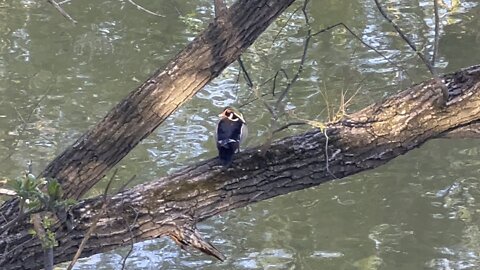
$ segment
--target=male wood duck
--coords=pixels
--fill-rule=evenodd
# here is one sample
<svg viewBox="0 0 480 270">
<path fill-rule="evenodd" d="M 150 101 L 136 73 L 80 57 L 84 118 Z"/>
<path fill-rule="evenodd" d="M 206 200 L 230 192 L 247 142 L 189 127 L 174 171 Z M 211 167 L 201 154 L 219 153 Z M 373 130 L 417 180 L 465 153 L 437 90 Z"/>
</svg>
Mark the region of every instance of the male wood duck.
<svg viewBox="0 0 480 270">
<path fill-rule="evenodd" d="M 217 125 L 215 135 L 217 148 L 219 153 L 219 158 L 223 165 L 223 166 L 228 167 L 231 165 L 233 159 L 234 153 L 240 151 L 240 145 L 246 137 L 247 133 L 247 126 L 242 114 L 238 110 L 230 106 L 223 109 L 223 113 L 219 114 L 220 119 Z"/>
</svg>

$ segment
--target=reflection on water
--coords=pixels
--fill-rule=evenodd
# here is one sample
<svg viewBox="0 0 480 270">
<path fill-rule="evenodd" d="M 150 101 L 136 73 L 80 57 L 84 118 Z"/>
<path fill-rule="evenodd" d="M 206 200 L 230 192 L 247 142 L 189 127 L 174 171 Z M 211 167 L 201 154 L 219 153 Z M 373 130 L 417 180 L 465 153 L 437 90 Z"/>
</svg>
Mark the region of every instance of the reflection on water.
<svg viewBox="0 0 480 270">
<path fill-rule="evenodd" d="M 479 199 L 478 176 L 480 172 L 479 149 L 475 141 L 435 140 L 378 169 L 314 188 L 293 193 L 223 214 L 199 224 L 199 230 L 229 258 L 223 263 L 194 251 L 181 251 L 169 238 L 136 243 L 126 263 L 128 269 L 471 269 L 479 267 Z M 63 6 L 79 23 L 75 26 L 64 19 L 49 5 L 41 1 L 21 1 L 0 2 L 0 84 L 0 145 L 2 177 L 16 177 L 31 158 L 37 172 L 86 130 L 104 116 L 109 109 L 157 68 L 162 66 L 202 29 L 213 16 L 212 1 L 144 1 L 145 7 L 166 17 L 147 15 L 128 1 L 71 1 Z M 365 41 L 381 51 L 389 60 L 364 47 L 344 29 L 338 28 L 312 39 L 304 72 L 290 92 L 287 105 L 300 118 L 325 120 L 337 110 L 341 92 L 353 99 L 348 111 L 354 111 L 428 77 L 427 70 L 379 14 L 372 1 L 324 1 L 310 2 L 312 32 L 342 21 Z M 171 117 L 119 164 L 118 185 L 136 173 L 136 183 L 151 180 L 199 160 L 215 156 L 215 149 L 212 135 L 220 108 L 233 103 L 244 104 L 252 99 L 236 65 L 232 65 Z M 300 5 L 298 1 L 268 29 L 268 31 L 242 56 L 257 86 L 273 76 L 275 71 L 282 67 L 291 77 L 300 60 L 305 32 L 301 11 L 292 14 Z M 441 29 L 440 47 L 436 65 L 441 73 L 480 63 L 480 7 L 477 1 L 440 1 Z M 382 1 L 388 12 L 428 56 L 432 56 L 434 39 L 433 1 L 390 1 Z M 259 145 L 269 128 L 270 115 L 258 101 L 242 108 L 249 124 L 250 136 L 247 145 Z M 118 269 L 130 248 L 124 248 L 82 259 L 75 269 Z M 278 93 L 286 84 L 286 79 L 279 79 L 274 92 L 271 82 L 259 87 L 262 93 Z M 104 183 L 100 183 L 90 196 L 102 192 Z M 277 97 L 266 95 L 266 102 L 274 102 Z M 299 127 L 283 134 L 301 132 Z"/>
</svg>

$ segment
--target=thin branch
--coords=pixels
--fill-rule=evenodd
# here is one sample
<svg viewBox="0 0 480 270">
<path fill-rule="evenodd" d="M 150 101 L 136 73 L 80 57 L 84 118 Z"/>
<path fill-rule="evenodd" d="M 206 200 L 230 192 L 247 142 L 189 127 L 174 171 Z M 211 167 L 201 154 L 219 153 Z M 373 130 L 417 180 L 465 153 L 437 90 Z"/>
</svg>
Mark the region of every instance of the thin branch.
<svg viewBox="0 0 480 270">
<path fill-rule="evenodd" d="M 290 90 L 292 85 L 298 80 L 303 69 L 306 58 L 307 53 L 310 40 L 312 36 L 311 33 L 311 28 L 308 15 L 306 9 L 309 2 L 309 0 L 305 0 L 302 9 L 307 27 L 308 27 L 306 38 L 304 42 L 303 51 L 300 63 L 297 69 L 297 71 L 293 77 L 282 92 L 276 102 L 275 106 L 277 110 L 279 109 L 282 102 Z"/>
<path fill-rule="evenodd" d="M 288 75 L 285 70 L 282 68 L 276 72 L 275 75 L 266 80 L 258 86 L 260 87 L 264 86 L 264 85 L 273 80 L 272 96 L 275 96 L 276 80 L 280 71 L 284 75 L 287 80 L 289 79 Z M 273 39 L 271 47 L 273 47 L 273 45 L 295 14 L 303 7 L 299 6 L 298 8 L 293 11 L 287 19 L 286 23 L 282 26 Z M 240 58 L 239 59 L 239 63 L 242 71 L 244 71 L 244 77 L 250 89 L 253 89 L 254 84 L 253 83 Z M 255 94 L 255 98 L 240 105 L 239 104 L 239 108 L 245 107 L 255 101 L 264 97 L 269 94 L 259 94 L 258 92 L 252 91 L 252 94 Z M 267 106 L 266 106 L 269 111 L 273 111 Z M 262 102 L 265 106 L 265 101 L 262 100 Z M 249 100 L 251 95 L 246 99 Z"/>
<path fill-rule="evenodd" d="M 135 6 L 136 8 L 149 14 L 152 15 L 160 17 L 165 17 L 165 16 L 154 12 L 147 9 L 136 3 L 132 0 L 128 0 L 128 2 Z"/>
<path fill-rule="evenodd" d="M 240 85 L 239 87 L 240 79 L 240 75 L 242 74 L 242 70 L 240 69 L 238 69 L 238 73 L 237 73 L 235 82 L 232 88 L 235 92 L 234 97 L 235 95 L 235 102 L 239 102 L 238 101 L 240 97 L 239 95 Z M 251 95 L 251 91 L 250 94 L 247 98 L 247 101 L 250 97 Z"/>
<path fill-rule="evenodd" d="M 287 19 L 284 25 L 282 26 L 273 39 L 271 43 L 271 48 L 272 48 L 276 40 L 277 40 L 281 33 L 286 27 L 295 14 L 303 7 L 301 6 L 298 7 L 298 8 L 293 11 Z"/>
<path fill-rule="evenodd" d="M 297 71 L 291 80 L 287 84 L 284 90 L 280 94 L 276 102 L 273 110 L 266 102 L 262 100 L 264 104 L 270 112 L 272 116 L 271 120 L 270 129 L 266 140 L 262 146 L 260 150 L 263 155 L 267 151 L 271 144 L 273 140 L 274 131 L 279 129 L 277 127 L 279 118 L 285 111 L 285 106 L 281 106 L 285 97 L 287 96 L 292 86 L 299 78 L 303 68 L 305 62 L 309 44 L 311 37 L 311 28 L 308 15 L 306 10 L 309 0 L 305 0 L 302 7 L 302 11 L 304 16 L 305 22 L 308 28 L 303 48 L 303 53 L 300 62 L 298 66 Z M 278 70 L 274 77 L 273 82 L 273 86 L 272 93 L 274 93 L 276 85 L 276 79 L 278 74 Z"/>
<path fill-rule="evenodd" d="M 74 24 L 75 24 L 78 22 L 72 18 L 58 3 L 53 0 L 46 0 L 55 7 L 66 19 L 70 21 Z"/>
<path fill-rule="evenodd" d="M 31 215 L 31 223 L 33 224 L 33 228 L 36 233 L 38 238 L 42 243 L 42 247 L 44 254 L 44 269 L 47 270 L 53 270 L 53 264 L 54 266 L 53 257 L 53 247 L 51 246 L 45 246 L 44 242 L 48 241 L 48 237 L 45 229 L 42 223 L 42 218 L 38 212 L 37 214 L 35 214 Z"/>
<path fill-rule="evenodd" d="M 374 0 L 377 7 L 382 15 L 394 28 L 400 36 L 410 47 L 419 57 L 429 70 L 438 86 L 441 88 L 442 96 L 443 100 L 440 104 L 441 106 L 445 106 L 449 98 L 448 90 L 445 84 L 440 79 L 431 63 L 429 62 L 421 52 L 417 50 L 416 46 L 413 43 L 403 32 L 388 16 L 379 3 L 378 0 Z"/>
<path fill-rule="evenodd" d="M 254 92 L 257 98 L 257 100 L 260 100 L 264 106 L 270 113 L 272 116 L 272 117 L 276 118 L 276 113 L 274 109 L 261 97 L 259 91 L 258 92 L 258 87 L 253 87 L 252 89 Z"/>
<path fill-rule="evenodd" d="M 277 77 L 280 72 L 284 75 L 287 80 L 289 80 L 289 76 L 283 68 L 282 68 L 276 72 L 275 75 L 266 80 L 258 86 L 260 87 L 264 86 L 264 85 L 273 80 L 272 92 L 272 96 L 275 96 L 276 82 Z M 261 94 L 258 92 L 252 91 L 252 94 L 255 94 L 255 98 L 240 105 L 239 104 L 239 108 L 244 107 L 252 103 L 257 100 L 261 99 L 264 105 L 273 115 L 272 110 L 268 104 L 262 99 L 264 97 L 269 94 Z M 273 39 L 271 47 L 272 47 L 276 40 L 292 18 L 303 6 L 299 6 L 298 8 L 293 11 L 287 19 L 286 23 L 282 26 Z M 241 68 L 244 72 L 244 78 L 246 81 L 249 88 L 253 90 L 254 85 L 240 58 L 239 59 L 239 63 Z M 246 99 L 249 100 L 251 95 Z"/>
<path fill-rule="evenodd" d="M 106 188 L 105 186 L 103 197 L 104 201 L 108 200 L 107 199 L 108 192 L 110 188 L 111 184 L 113 181 L 118 171 L 118 169 L 115 169 L 107 184 Z"/>
<path fill-rule="evenodd" d="M 133 175 L 130 179 L 121 186 L 117 193 L 119 193 L 126 189 L 126 188 L 136 177 L 136 175 Z"/>
<path fill-rule="evenodd" d="M 59 4 L 57 5 L 62 5 L 66 3 L 73 1 L 71 0 L 65 0 L 57 3 Z"/>
<path fill-rule="evenodd" d="M 426 66 L 432 75 L 435 75 L 435 71 L 430 63 L 420 51 L 418 51 L 415 45 L 404 33 L 393 21 L 386 13 L 383 9 L 378 1 L 379 0 L 374 0 L 375 3 L 378 9 L 382 15 L 394 28 L 400 36 L 410 47 L 418 56 Z"/>
<path fill-rule="evenodd" d="M 439 34 L 440 28 L 439 30 L 440 24 L 439 26 L 440 22 L 438 7 L 438 3 L 437 0 L 433 0 L 434 11 L 435 17 L 435 28 L 434 43 L 432 59 L 431 64 L 434 68 L 435 66 L 435 64 L 439 48 Z"/>
<path fill-rule="evenodd" d="M 273 78 L 272 92 L 272 96 L 275 96 L 276 82 L 278 76 L 280 72 L 282 73 L 287 80 L 289 80 L 289 77 L 285 70 L 282 68 L 276 72 Z"/>
<path fill-rule="evenodd" d="M 238 106 L 239 110 L 240 109 L 251 104 L 252 103 L 258 100 L 259 99 L 257 96 L 251 100 L 248 101 Z M 267 93 L 264 93 L 259 96 L 262 98 L 268 95 Z M 251 96 L 250 94 L 249 97 L 248 96 L 247 101 Z M 255 94 L 254 92 L 253 94 Z"/>
<path fill-rule="evenodd" d="M 131 206 L 129 207 L 135 212 L 135 216 L 133 222 L 130 224 L 128 224 L 125 216 L 123 216 L 123 220 L 125 224 L 125 225 L 128 229 L 130 234 L 130 239 L 131 239 L 130 243 L 130 247 L 129 250 L 125 256 L 122 261 L 122 265 L 121 270 L 124 270 L 126 265 L 126 262 L 128 258 L 131 254 L 133 250 L 134 240 L 134 235 L 132 231 L 132 226 L 137 222 L 139 214 L 137 210 Z"/>
<path fill-rule="evenodd" d="M 243 76 L 246 82 L 248 87 L 251 88 L 253 87 L 253 82 L 248 72 L 247 71 L 246 67 L 245 67 L 241 58 L 240 56 L 237 60 L 242 71 L 244 76 Z"/>
<path fill-rule="evenodd" d="M 325 158 L 325 168 L 328 173 L 335 179 L 339 179 L 331 172 L 329 164 L 330 159 L 331 159 L 328 152 L 329 138 L 327 132 L 327 128 L 323 129 L 323 131 L 325 138 L 324 150 Z M 333 160 L 333 157 L 332 158 Z"/>
<path fill-rule="evenodd" d="M 372 50 L 379 55 L 389 63 L 394 66 L 403 71 L 408 77 L 410 79 L 411 76 L 409 74 L 404 68 L 394 62 L 374 47 L 367 43 L 362 39 L 355 33 L 346 25 L 342 22 L 335 24 L 327 27 L 313 34 L 312 33 L 312 37 L 322 33 L 330 30 L 336 27 L 340 26 L 344 27 L 347 31 L 365 46 L 370 49 Z"/>
<path fill-rule="evenodd" d="M 118 169 L 116 169 L 113 173 L 106 186 L 103 195 L 103 203 L 101 209 L 97 215 L 94 218 L 92 222 L 92 226 L 89 228 L 81 242 L 72 260 L 69 265 L 68 264 L 67 270 L 71 270 L 77 261 L 80 257 L 83 250 L 88 240 L 91 236 L 94 231 L 97 227 L 97 225 L 100 219 L 105 213 L 107 209 L 107 205 L 108 205 L 110 201 L 109 197 L 107 197 L 109 189 L 113 180 L 116 175 L 118 171 Z"/>
<path fill-rule="evenodd" d="M 261 88 L 271 81 L 274 80 L 276 80 L 276 78 L 278 75 L 278 73 L 282 72 L 288 81 L 288 75 L 284 69 L 283 68 L 279 70 L 275 73 L 275 74 L 258 85 L 259 88 Z M 251 104 L 259 99 L 258 96 L 257 96 L 251 100 L 249 100 L 252 95 L 255 95 L 255 93 L 253 90 L 252 92 L 248 97 L 247 99 L 248 101 L 238 106 L 241 108 Z M 274 81 L 272 90 L 273 96 L 275 96 L 274 91 L 275 93 L 275 85 L 276 83 Z M 268 93 L 264 93 L 260 95 L 260 98 L 262 98 L 268 95 Z"/>
</svg>

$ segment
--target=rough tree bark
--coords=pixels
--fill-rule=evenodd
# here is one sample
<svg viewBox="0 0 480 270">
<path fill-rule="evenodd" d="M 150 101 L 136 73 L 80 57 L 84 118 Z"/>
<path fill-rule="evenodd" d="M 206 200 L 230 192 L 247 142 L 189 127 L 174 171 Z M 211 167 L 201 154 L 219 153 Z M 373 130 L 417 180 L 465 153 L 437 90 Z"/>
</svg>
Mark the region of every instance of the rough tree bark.
<svg viewBox="0 0 480 270">
<path fill-rule="evenodd" d="M 73 144 L 51 162 L 42 173 L 43 176 L 57 179 L 62 184 L 64 191 L 64 197 L 78 199 L 103 177 L 107 172 L 134 148 L 137 144 L 154 130 L 173 112 L 206 84 L 221 73 L 228 65 L 235 61 L 246 48 L 251 45 L 273 20 L 281 14 L 294 0 L 244 0 L 235 2 L 230 8 L 223 12 L 221 17 L 217 17 L 203 32 L 161 70 L 156 72 L 109 112 L 104 119 L 83 135 Z M 0 212 L 3 217 L 0 221 L 0 228 L 16 217 L 18 210 L 18 201 L 14 200 L 2 205 Z"/>
<path fill-rule="evenodd" d="M 327 126 L 327 130 L 313 130 L 303 134 L 281 139 L 275 142 L 263 153 L 257 148 L 250 149 L 238 155 L 232 168 L 224 171 L 215 159 L 193 165 L 173 175 L 132 188 L 108 199 L 107 214 L 101 218 L 93 235 L 87 243 L 82 256 L 86 256 L 136 242 L 167 235 L 183 246 L 191 246 L 223 260 L 223 255 L 209 243 L 202 240 L 194 224 L 198 222 L 223 212 L 283 194 L 317 185 L 327 181 L 340 178 L 377 167 L 433 138 L 474 134 L 480 120 L 480 64 L 441 78 L 449 90 L 450 98 L 445 107 L 443 103 L 442 87 L 438 87 L 435 79 L 424 82 Z M 59 246 L 55 250 L 55 263 L 70 260 L 96 215 L 100 212 L 104 201 L 102 197 L 82 201 L 72 209 L 76 223 L 72 231 L 60 225 L 55 228 Z M 28 227 L 24 225 L 18 233 L 0 240 L 0 250 L 8 250 L 0 262 L 0 269 L 35 269 L 41 267 L 42 250 L 39 241 L 28 235 Z"/>
</svg>

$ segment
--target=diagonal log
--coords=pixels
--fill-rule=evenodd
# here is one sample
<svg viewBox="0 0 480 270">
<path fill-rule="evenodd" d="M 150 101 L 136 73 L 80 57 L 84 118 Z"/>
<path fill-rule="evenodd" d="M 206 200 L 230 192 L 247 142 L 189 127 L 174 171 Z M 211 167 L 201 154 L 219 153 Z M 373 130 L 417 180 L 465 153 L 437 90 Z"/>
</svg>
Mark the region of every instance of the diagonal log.
<svg viewBox="0 0 480 270">
<path fill-rule="evenodd" d="M 170 236 L 183 247 L 191 246 L 220 259 L 224 258 L 220 251 L 201 238 L 195 227 L 196 223 L 224 212 L 256 202 L 344 177 L 380 166 L 433 138 L 455 136 L 461 130 L 474 131 L 480 120 L 480 64 L 440 78 L 449 89 L 450 99 L 444 107 L 442 90 L 433 78 L 368 107 L 338 122 L 330 124 L 325 131 L 315 129 L 300 135 L 288 137 L 275 141 L 265 153 L 260 152 L 259 147 L 250 149 L 238 155 L 232 168 L 225 170 L 213 159 L 195 164 L 169 176 L 133 188 L 111 197 L 108 204 L 106 216 L 100 218 L 96 230 L 86 244 L 82 257 L 128 245 L 132 241 L 137 242 L 162 236 Z M 56 226 L 56 235 L 60 245 L 54 250 L 55 264 L 71 259 L 84 235 L 101 209 L 104 201 L 102 196 L 80 202 L 71 210 L 76 223 L 71 231 L 62 226 Z M 20 231 L 0 240 L 0 250 L 5 251 L 0 260 L 0 269 L 35 269 L 41 267 L 42 250 L 39 241 L 29 236 L 27 227 L 22 227 Z"/>
<path fill-rule="evenodd" d="M 144 138 L 150 134 L 157 127 L 172 113 L 209 82 L 220 74 L 228 65 L 235 61 L 246 48 L 251 45 L 276 17 L 282 13 L 294 0 L 251 0 L 247 1 L 237 1 L 225 14 L 222 23 L 217 20 L 213 22 L 163 69 L 156 72 L 108 113 L 106 117 L 48 165 L 43 174 L 56 179 L 65 184 L 65 197 L 79 198 L 104 176 L 107 170 L 114 166 L 120 160 Z"/>
<path fill-rule="evenodd" d="M 225 10 L 221 18 L 217 18 L 182 51 L 175 56 L 164 68 L 157 71 L 109 112 L 105 118 L 80 137 L 77 141 L 54 159 L 43 172 L 43 176 L 56 179 L 62 184 L 65 198 L 71 198 L 78 199 L 94 185 L 116 164 L 125 156 L 142 140 L 152 132 L 172 113 L 209 82 L 220 74 L 224 69 L 238 58 L 242 52 L 254 42 L 258 37 L 294 0 L 242 0 L 234 3 L 230 8 Z M 13 220 L 18 211 L 18 202 L 14 201 L 2 205 L 0 212 L 4 218 L 0 219 L 0 227 Z"/>
</svg>

